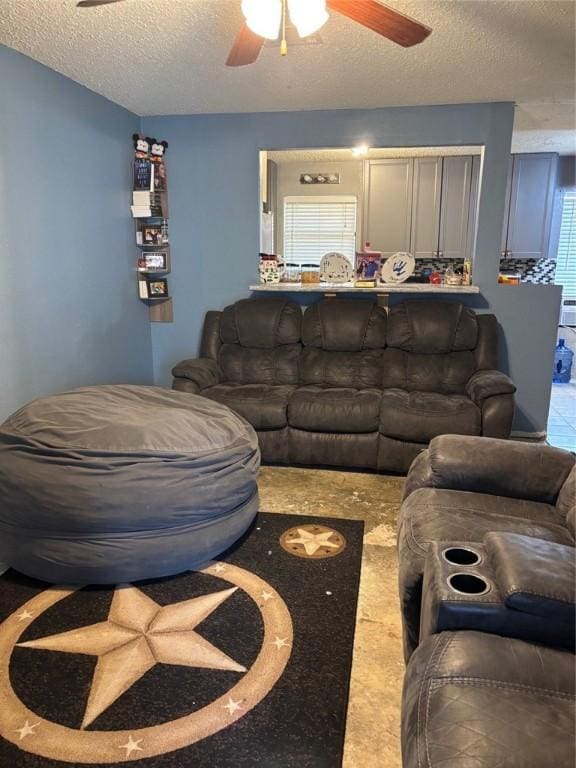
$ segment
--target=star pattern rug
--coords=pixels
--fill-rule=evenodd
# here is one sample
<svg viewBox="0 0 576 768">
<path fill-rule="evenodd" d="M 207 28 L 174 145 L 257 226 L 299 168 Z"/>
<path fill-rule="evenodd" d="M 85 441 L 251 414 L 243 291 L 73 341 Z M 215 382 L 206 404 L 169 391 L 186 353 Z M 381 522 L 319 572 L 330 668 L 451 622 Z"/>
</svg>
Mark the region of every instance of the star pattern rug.
<svg viewBox="0 0 576 768">
<path fill-rule="evenodd" d="M 198 570 L 166 579 L 114 587 L 50 586 L 8 570 L 0 579 L 0 765 L 15 768 L 46 768 L 129 764 L 161 768 L 243 768 L 264 767 L 335 768 L 341 765 L 362 551 L 363 522 L 351 520 L 261 513 L 250 531 L 233 549 Z"/>
</svg>

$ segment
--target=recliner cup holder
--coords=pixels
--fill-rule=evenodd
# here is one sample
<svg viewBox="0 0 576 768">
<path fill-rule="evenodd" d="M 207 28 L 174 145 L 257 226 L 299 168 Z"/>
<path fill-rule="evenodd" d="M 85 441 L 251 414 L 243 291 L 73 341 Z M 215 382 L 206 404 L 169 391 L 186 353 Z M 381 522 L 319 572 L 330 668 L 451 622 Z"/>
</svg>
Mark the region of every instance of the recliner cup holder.
<svg viewBox="0 0 576 768">
<path fill-rule="evenodd" d="M 478 565 L 482 559 L 479 553 L 475 549 L 467 547 L 448 547 L 442 551 L 442 558 L 448 563 L 452 565 L 469 566 Z"/>
<path fill-rule="evenodd" d="M 451 574 L 447 580 L 448 584 L 453 591 L 459 594 L 479 596 L 488 593 L 491 588 L 490 584 L 486 579 L 481 576 L 470 573 L 462 572 Z"/>
</svg>

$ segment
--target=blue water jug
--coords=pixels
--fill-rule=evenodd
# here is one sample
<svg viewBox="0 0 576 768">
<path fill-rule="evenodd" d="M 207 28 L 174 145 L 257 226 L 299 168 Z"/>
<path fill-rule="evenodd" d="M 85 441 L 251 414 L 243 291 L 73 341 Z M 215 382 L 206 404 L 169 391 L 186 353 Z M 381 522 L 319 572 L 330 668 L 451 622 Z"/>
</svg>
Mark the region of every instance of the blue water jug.
<svg viewBox="0 0 576 768">
<path fill-rule="evenodd" d="M 553 383 L 569 383 L 571 378 L 571 373 L 573 357 L 574 352 L 565 346 L 565 339 L 560 338 L 558 342 L 555 352 L 553 378 Z"/>
</svg>

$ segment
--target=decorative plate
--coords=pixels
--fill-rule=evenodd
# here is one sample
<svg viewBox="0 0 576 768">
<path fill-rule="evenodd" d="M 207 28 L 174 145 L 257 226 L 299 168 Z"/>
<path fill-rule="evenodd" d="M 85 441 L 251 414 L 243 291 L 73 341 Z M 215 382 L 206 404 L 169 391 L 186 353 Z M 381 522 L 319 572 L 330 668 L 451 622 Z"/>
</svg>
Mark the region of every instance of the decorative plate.
<svg viewBox="0 0 576 768">
<path fill-rule="evenodd" d="M 320 275 L 320 280 L 324 282 L 335 283 L 346 283 L 352 281 L 353 277 L 353 268 L 351 262 L 344 254 L 336 252 L 331 252 L 324 255 L 321 260 L 319 269 Z"/>
<path fill-rule="evenodd" d="M 404 252 L 397 252 L 391 256 L 382 264 L 381 271 L 380 282 L 390 284 L 401 283 L 408 279 L 414 273 L 415 267 L 415 259 L 410 253 Z"/>
</svg>

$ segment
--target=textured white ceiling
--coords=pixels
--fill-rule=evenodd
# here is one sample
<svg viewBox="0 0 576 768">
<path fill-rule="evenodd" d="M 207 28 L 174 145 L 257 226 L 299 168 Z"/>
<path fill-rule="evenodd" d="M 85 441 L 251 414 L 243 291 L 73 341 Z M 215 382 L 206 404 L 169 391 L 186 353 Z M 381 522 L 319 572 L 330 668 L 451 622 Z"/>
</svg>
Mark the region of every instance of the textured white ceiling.
<svg viewBox="0 0 576 768">
<path fill-rule="evenodd" d="M 90 10 L 76 10 L 76 0 L 0 0 L 0 41 L 141 115 L 354 108 L 484 101 L 515 101 L 518 105 L 514 149 L 575 151 L 574 91 L 575 2 L 559 0 L 426 0 L 418 2 L 390 0 L 390 5 L 434 28 L 431 36 L 420 45 L 406 50 L 334 13 L 321 32 L 322 45 L 294 46 L 284 60 L 274 47 L 265 47 L 257 64 L 234 70 L 223 65 L 242 18 L 239 0 L 133 0 Z"/>
</svg>

